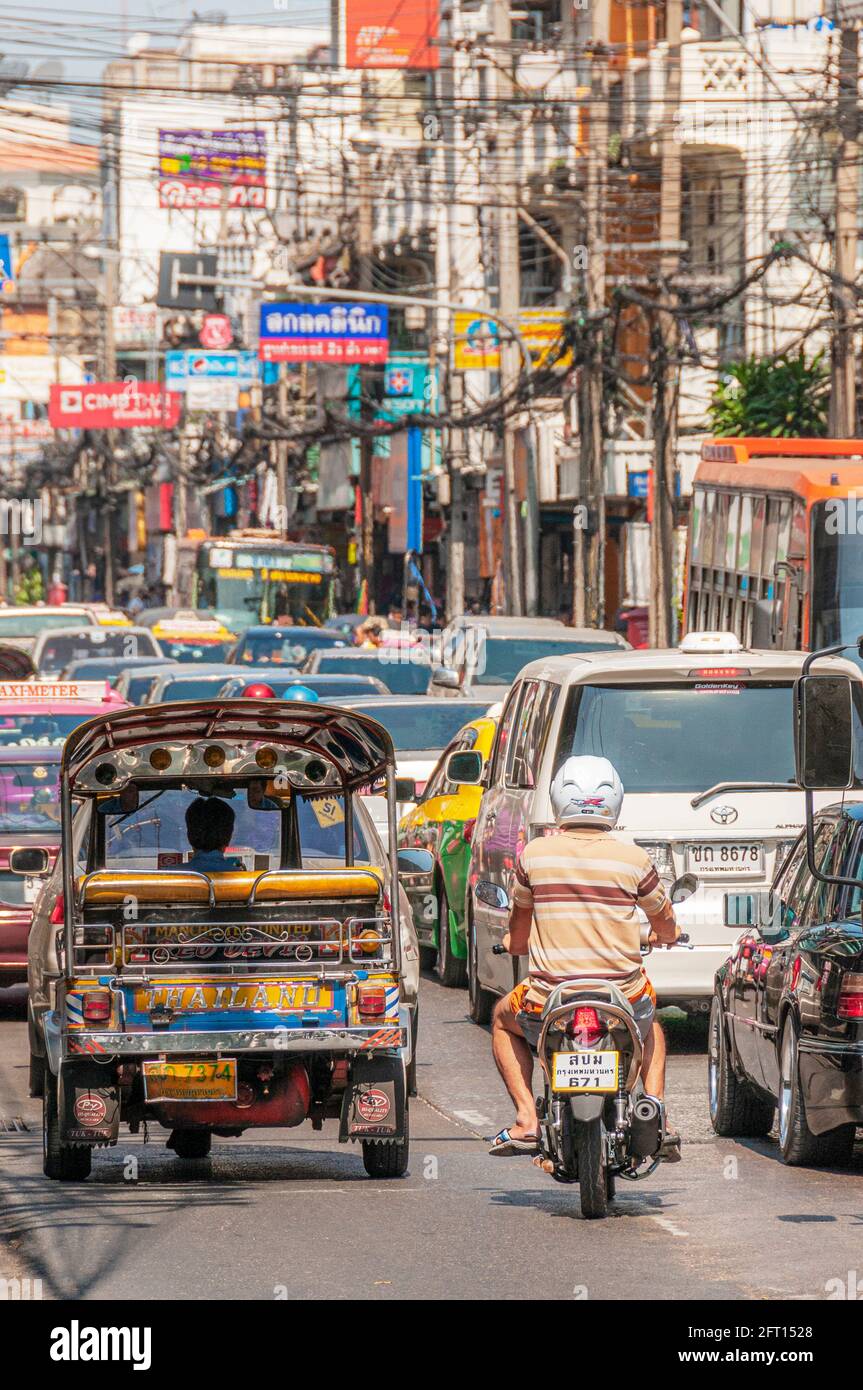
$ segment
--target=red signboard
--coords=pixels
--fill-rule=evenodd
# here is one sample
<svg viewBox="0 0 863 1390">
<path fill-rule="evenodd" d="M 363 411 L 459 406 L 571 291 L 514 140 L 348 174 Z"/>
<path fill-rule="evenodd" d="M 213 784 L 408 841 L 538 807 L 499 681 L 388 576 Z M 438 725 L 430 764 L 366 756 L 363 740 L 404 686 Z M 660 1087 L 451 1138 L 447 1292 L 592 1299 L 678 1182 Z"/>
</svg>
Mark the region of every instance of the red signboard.
<svg viewBox="0 0 863 1390">
<path fill-rule="evenodd" d="M 225 349 L 230 347 L 233 341 L 233 330 L 229 316 L 218 314 L 205 315 L 199 335 L 199 340 L 204 347 L 211 349 Z"/>
<path fill-rule="evenodd" d="M 436 69 L 439 65 L 439 52 L 437 42 L 439 19 L 439 0 L 341 0 L 341 15 L 345 66 L 356 69 Z"/>
<path fill-rule="evenodd" d="M 166 390 L 159 383 L 109 382 L 72 385 L 55 384 L 50 387 L 49 408 L 49 421 L 54 428 L 115 428 L 158 427 L 173 428 L 180 418 L 181 397 L 178 393 Z"/>
</svg>

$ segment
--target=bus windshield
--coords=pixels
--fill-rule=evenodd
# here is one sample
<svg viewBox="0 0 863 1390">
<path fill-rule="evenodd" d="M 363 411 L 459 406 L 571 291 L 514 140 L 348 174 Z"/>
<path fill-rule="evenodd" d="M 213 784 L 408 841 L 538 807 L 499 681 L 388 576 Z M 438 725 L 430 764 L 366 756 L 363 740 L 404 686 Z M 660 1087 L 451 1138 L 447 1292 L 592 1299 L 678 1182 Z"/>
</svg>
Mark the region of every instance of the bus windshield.
<svg viewBox="0 0 863 1390">
<path fill-rule="evenodd" d="M 255 547 L 226 539 L 225 543 L 202 545 L 197 558 L 195 603 L 198 608 L 211 608 L 218 619 L 233 631 L 242 630 L 254 624 L 274 618 L 286 618 L 298 624 L 325 621 L 333 611 L 334 581 L 332 557 L 329 553 L 275 544 Z"/>
<path fill-rule="evenodd" d="M 813 563 L 810 647 L 814 650 L 841 643 L 856 643 L 863 630 L 863 543 L 856 529 L 856 498 L 837 500 L 846 504 L 837 507 L 834 501 L 817 503 L 812 510 Z M 863 666 L 855 646 L 846 656 Z"/>
</svg>

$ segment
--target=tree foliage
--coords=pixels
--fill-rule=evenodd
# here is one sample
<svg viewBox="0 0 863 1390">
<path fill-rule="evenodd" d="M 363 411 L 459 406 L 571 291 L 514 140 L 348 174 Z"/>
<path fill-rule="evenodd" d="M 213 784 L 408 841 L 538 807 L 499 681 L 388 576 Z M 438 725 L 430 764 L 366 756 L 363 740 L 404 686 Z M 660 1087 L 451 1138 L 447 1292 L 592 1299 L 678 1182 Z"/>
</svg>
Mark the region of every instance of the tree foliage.
<svg viewBox="0 0 863 1390">
<path fill-rule="evenodd" d="M 753 356 L 725 367 L 708 409 L 712 432 L 718 436 L 822 437 L 826 434 L 829 379 L 829 369 L 820 351 L 808 362 L 802 349 L 796 356 L 784 355 L 777 358 L 760 358 Z"/>
</svg>

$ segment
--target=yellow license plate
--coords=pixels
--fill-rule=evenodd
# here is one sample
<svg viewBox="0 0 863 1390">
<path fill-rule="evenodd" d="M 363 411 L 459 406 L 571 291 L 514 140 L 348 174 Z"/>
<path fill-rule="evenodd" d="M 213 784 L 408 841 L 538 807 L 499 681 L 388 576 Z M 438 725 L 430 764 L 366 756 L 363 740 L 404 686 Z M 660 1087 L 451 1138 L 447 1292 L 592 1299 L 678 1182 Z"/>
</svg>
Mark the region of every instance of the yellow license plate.
<svg viewBox="0 0 863 1390">
<path fill-rule="evenodd" d="M 559 1093 L 614 1093 L 618 1086 L 619 1054 L 615 1051 L 571 1051 L 573 1052 L 554 1052 L 551 1072 L 552 1090 Z"/>
<path fill-rule="evenodd" d="M 237 1065 L 235 1059 L 166 1062 L 160 1061 L 143 1061 L 143 1070 L 145 1097 L 146 1101 L 180 1101 L 237 1100 Z"/>
</svg>

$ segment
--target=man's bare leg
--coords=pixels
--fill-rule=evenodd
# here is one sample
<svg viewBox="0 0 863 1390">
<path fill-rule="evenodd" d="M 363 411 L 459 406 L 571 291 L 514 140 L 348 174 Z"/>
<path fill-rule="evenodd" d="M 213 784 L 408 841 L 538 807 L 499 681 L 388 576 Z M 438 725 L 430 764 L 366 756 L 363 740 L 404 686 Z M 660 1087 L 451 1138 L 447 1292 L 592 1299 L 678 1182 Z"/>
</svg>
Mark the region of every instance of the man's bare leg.
<svg viewBox="0 0 863 1390">
<path fill-rule="evenodd" d="M 658 1020 L 654 1018 L 650 1032 L 644 1044 L 642 1074 L 645 1092 L 659 1099 L 664 1099 L 666 1060 L 666 1044 L 664 1034 Z"/>
<path fill-rule="evenodd" d="M 505 997 L 495 1007 L 492 1020 L 492 1043 L 494 1060 L 508 1093 L 516 1108 L 516 1123 L 509 1127 L 512 1138 L 533 1138 L 538 1132 L 535 1102 L 532 1090 L 533 1058 L 528 1044 L 520 1029 Z"/>
</svg>

